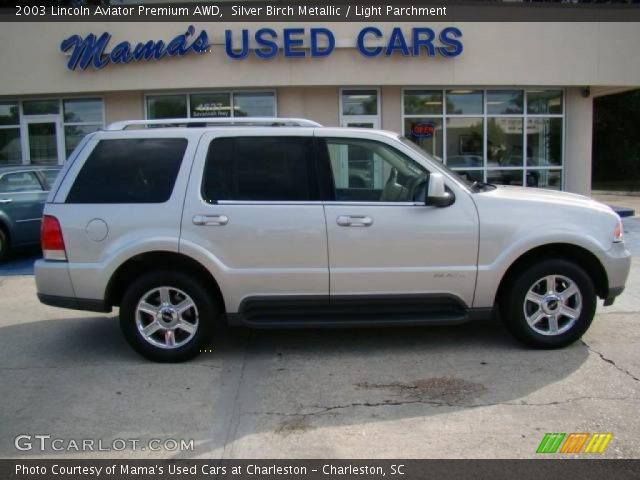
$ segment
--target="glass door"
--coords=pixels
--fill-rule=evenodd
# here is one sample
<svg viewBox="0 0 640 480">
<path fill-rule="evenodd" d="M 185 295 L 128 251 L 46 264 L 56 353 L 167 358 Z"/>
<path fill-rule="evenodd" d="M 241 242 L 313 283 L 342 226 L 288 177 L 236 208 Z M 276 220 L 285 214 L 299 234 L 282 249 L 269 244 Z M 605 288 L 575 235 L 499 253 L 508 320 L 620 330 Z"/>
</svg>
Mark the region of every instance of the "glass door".
<svg viewBox="0 0 640 480">
<path fill-rule="evenodd" d="M 64 146 L 64 135 L 59 115 L 32 115 L 34 116 L 24 116 L 22 134 L 24 158 L 25 163 L 39 165 L 62 165 L 65 157 Z"/>
</svg>

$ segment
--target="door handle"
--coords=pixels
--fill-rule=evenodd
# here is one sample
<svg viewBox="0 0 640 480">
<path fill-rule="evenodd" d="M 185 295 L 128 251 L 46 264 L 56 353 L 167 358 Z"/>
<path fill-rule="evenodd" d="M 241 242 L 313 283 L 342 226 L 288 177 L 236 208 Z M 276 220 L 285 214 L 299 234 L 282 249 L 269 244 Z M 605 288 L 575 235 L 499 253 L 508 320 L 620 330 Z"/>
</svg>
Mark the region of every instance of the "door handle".
<svg viewBox="0 0 640 480">
<path fill-rule="evenodd" d="M 369 216 L 365 215 L 342 215 L 337 217 L 337 223 L 339 226 L 362 227 L 370 227 L 373 223 L 373 218 Z"/>
<path fill-rule="evenodd" d="M 0 199 L 0 204 L 7 204 L 12 202 L 13 200 L 10 198 L 6 198 L 8 199 Z"/>
<path fill-rule="evenodd" d="M 194 225 L 209 226 L 222 226 L 228 224 L 229 218 L 225 215 L 195 215 L 192 220 Z"/>
</svg>

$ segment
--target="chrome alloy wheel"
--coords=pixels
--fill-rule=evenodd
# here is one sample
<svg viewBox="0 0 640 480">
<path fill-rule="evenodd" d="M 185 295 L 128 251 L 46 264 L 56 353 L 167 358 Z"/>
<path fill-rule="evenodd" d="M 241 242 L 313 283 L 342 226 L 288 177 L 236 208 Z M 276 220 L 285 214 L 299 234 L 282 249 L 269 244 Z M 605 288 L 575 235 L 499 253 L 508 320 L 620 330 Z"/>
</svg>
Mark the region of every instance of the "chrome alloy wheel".
<svg viewBox="0 0 640 480">
<path fill-rule="evenodd" d="M 535 282 L 528 291 L 523 306 L 525 317 L 530 327 L 536 332 L 543 335 L 551 336 L 563 334 L 572 328 L 580 316 L 582 309 L 582 298 L 579 288 L 573 280 L 561 275 L 548 275 Z"/>
<path fill-rule="evenodd" d="M 165 286 L 152 289 L 143 295 L 137 305 L 135 315 L 136 326 L 140 334 L 146 341 L 154 346 L 165 349 L 174 349 L 183 346 L 193 338 L 198 329 L 199 319 L 197 307 L 191 297 L 179 289 L 172 287 Z"/>
</svg>

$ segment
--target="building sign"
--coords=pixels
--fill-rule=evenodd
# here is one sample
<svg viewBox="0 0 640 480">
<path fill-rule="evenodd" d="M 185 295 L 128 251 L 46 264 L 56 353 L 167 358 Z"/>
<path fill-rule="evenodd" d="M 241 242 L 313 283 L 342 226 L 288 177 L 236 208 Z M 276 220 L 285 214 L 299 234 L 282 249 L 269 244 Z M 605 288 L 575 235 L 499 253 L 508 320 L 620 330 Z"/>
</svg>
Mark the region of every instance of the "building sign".
<svg viewBox="0 0 640 480">
<path fill-rule="evenodd" d="M 60 51 L 71 54 L 66 64 L 69 70 L 86 70 L 89 66 L 99 70 L 111 64 L 158 60 L 167 57 L 194 54 L 216 53 L 214 46 L 210 43 L 208 33 L 204 30 L 197 32 L 194 26 L 190 25 L 185 32 L 166 42 L 162 40 L 150 40 L 134 44 L 125 40 L 111 46 L 111 34 L 107 32 L 97 35 L 92 33 L 82 37 L 76 33 L 61 42 Z M 334 32 L 326 28 L 285 28 L 279 31 L 264 27 L 253 32 L 244 28 L 238 32 L 228 29 L 224 31 L 224 53 L 227 57 L 240 60 L 252 56 L 262 59 L 269 59 L 280 55 L 286 57 L 326 57 L 332 54 L 336 47 Z M 445 27 L 438 32 L 428 27 L 414 27 L 407 33 L 399 27 L 392 27 L 384 31 L 374 26 L 367 26 L 360 30 L 354 41 L 354 47 L 365 57 L 392 56 L 397 55 L 417 57 L 456 57 L 463 52 L 462 33 L 457 27 Z"/>
<path fill-rule="evenodd" d="M 436 124 L 431 122 L 419 122 L 411 126 L 411 133 L 413 137 L 420 138 L 433 138 L 436 128 Z"/>
</svg>

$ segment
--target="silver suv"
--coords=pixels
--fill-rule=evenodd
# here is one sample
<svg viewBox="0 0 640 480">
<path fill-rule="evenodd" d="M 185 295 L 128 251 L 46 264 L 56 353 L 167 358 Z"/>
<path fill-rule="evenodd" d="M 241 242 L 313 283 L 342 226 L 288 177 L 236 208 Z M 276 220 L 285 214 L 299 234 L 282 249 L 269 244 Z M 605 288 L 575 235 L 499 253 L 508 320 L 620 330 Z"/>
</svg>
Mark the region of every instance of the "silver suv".
<svg viewBox="0 0 640 480">
<path fill-rule="evenodd" d="M 38 298 L 47 305 L 102 312 L 119 307 L 121 329 L 133 349 L 156 361 L 182 361 L 195 355 L 209 342 L 215 322 L 254 327 L 320 327 L 454 324 L 489 317 L 497 312 L 517 339 L 535 348 L 565 347 L 584 335 L 594 316 L 598 296 L 609 306 L 623 290 L 630 266 L 619 217 L 607 206 L 582 196 L 561 192 L 466 182 L 399 134 L 367 129 L 325 128 L 309 120 L 264 118 L 123 121 L 86 137 L 72 154 L 48 197 L 42 229 L 43 259 L 35 263 Z M 365 186 L 352 184 L 350 172 L 363 157 L 370 160 L 370 178 Z"/>
</svg>

